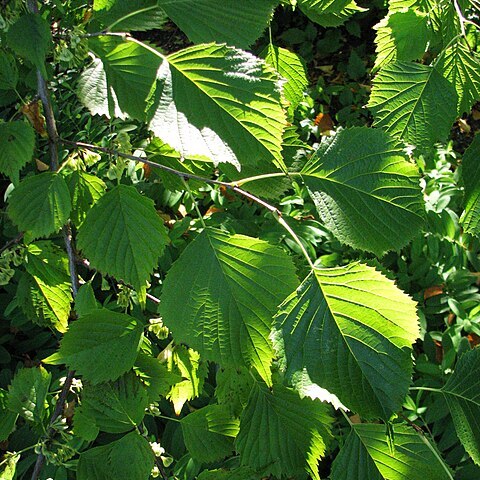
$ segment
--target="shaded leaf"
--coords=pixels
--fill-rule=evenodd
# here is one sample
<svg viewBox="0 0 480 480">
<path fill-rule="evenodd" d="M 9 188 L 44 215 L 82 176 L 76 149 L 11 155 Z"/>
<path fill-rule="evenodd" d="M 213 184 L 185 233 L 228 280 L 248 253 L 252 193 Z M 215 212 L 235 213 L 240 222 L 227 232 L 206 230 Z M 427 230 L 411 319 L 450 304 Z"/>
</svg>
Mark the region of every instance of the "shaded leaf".
<svg viewBox="0 0 480 480">
<path fill-rule="evenodd" d="M 8 409 L 8 392 L 5 390 L 0 388 L 0 442 L 7 440 L 10 434 L 13 430 L 18 416 L 18 413 L 13 412 Z"/>
<path fill-rule="evenodd" d="M 0 123 L 0 143 L 2 147 L 0 150 L 0 172 L 6 175 L 12 180 L 18 180 L 18 172 L 32 159 L 35 145 L 35 136 L 33 128 L 28 123 L 19 121 L 9 122 Z"/>
<path fill-rule="evenodd" d="M 233 415 L 238 417 L 247 404 L 249 396 L 253 386 L 254 381 L 252 376 L 246 368 L 241 367 L 239 368 L 227 367 L 225 368 L 218 368 L 216 376 L 216 384 L 215 395 L 219 403 L 228 407 Z"/>
<path fill-rule="evenodd" d="M 462 224 L 465 232 L 480 235 L 480 136 L 475 136 L 472 142 L 464 154 L 462 161 L 462 177 L 464 185 L 464 197 L 465 211 L 462 217 Z"/>
<path fill-rule="evenodd" d="M 0 54 L 0 90 L 10 90 L 15 88 L 17 84 L 19 77 L 18 70 L 14 56 L 8 53 L 2 51 Z M 4 144 L 3 140 L 1 144 Z"/>
</svg>

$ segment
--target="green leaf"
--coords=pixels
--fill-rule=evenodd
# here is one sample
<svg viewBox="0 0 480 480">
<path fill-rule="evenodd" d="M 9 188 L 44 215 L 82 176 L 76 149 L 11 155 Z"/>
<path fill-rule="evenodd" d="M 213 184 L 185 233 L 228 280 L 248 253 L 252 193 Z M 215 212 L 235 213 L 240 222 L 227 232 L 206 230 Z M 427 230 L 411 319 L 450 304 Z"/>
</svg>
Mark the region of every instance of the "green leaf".
<svg viewBox="0 0 480 480">
<path fill-rule="evenodd" d="M 247 369 L 242 367 L 238 368 L 228 367 L 226 368 L 218 368 L 216 376 L 216 384 L 215 395 L 219 403 L 228 407 L 234 416 L 240 416 L 240 414 L 247 404 L 249 396 L 253 386 L 253 377 Z"/>
<path fill-rule="evenodd" d="M 18 181 L 18 172 L 32 159 L 35 145 L 35 136 L 33 128 L 28 123 L 21 121 L 9 122 L 0 123 L 0 143 L 2 147 L 0 150 L 0 172 L 8 176 L 13 181 Z"/>
<path fill-rule="evenodd" d="M 167 57 L 140 43 L 126 42 L 114 37 L 96 38 L 91 47 L 103 61 L 108 85 L 115 91 L 120 108 L 134 118 L 149 121 L 149 127 L 156 135 L 186 158 L 197 155 L 208 157 L 217 165 L 221 162 L 234 164 L 239 170 L 242 164 L 282 163 L 281 152 L 282 135 L 286 121 L 281 104 L 281 93 L 276 72 L 251 54 L 225 45 L 201 45 L 185 49 Z M 105 102 L 99 108 L 105 109 Z"/>
<path fill-rule="evenodd" d="M 87 380 L 94 384 L 116 379 L 133 367 L 143 336 L 143 325 L 135 318 L 127 315 L 110 311 L 105 308 L 88 313 L 71 324 L 68 331 L 62 339 L 59 351 L 47 358 L 42 362 L 56 365 L 65 364 L 72 370 L 83 376 Z"/>
<path fill-rule="evenodd" d="M 67 331 L 72 299 L 71 288 L 71 283 L 69 274 L 68 259 L 63 250 L 57 247 L 50 242 L 39 242 L 37 243 L 28 245 L 27 254 L 26 270 L 31 275 L 34 280 L 36 285 L 43 296 L 49 308 L 54 314 L 56 318 L 52 319 L 54 328 L 63 333 Z M 49 317 L 48 312 L 44 312 L 47 318 Z"/>
<path fill-rule="evenodd" d="M 71 220 L 78 228 L 82 224 L 90 208 L 99 200 L 106 190 L 106 184 L 98 177 L 79 170 L 76 170 L 67 177 L 67 182 L 70 192 L 72 205 Z"/>
<path fill-rule="evenodd" d="M 301 400 L 297 393 L 280 385 L 274 387 L 272 391 L 264 385 L 256 383 L 253 389 L 247 406 L 240 419 L 240 429 L 236 442 L 237 449 L 240 454 L 241 464 L 256 469 L 265 468 L 265 474 L 270 473 L 275 476 L 301 476 L 303 471 L 307 471 L 314 479 L 319 480 L 317 464 L 320 457 L 325 453 L 326 445 L 330 438 L 329 428 L 332 421 L 328 414 L 328 408 L 325 404 L 305 398 Z"/>
<path fill-rule="evenodd" d="M 454 373 L 450 376 L 442 390 L 453 419 L 455 429 L 460 440 L 465 449 L 475 463 L 480 466 L 480 383 L 478 373 L 480 366 L 480 349 L 476 348 L 463 354 L 456 365 Z"/>
<path fill-rule="evenodd" d="M 376 40 L 375 39 L 377 56 L 375 61 L 374 72 L 386 64 L 398 60 L 406 61 L 419 59 L 425 52 L 430 35 L 428 24 L 428 16 L 418 11 L 410 10 L 406 10 L 391 14 L 383 19 L 374 27 L 377 31 Z"/>
<path fill-rule="evenodd" d="M 273 14 L 274 9 L 278 4 L 279 0 L 244 0 L 240 3 L 235 0 L 193 0 L 186 0 L 173 2 L 169 0 L 158 0 L 159 4 L 167 14 L 194 43 L 206 43 L 214 41 L 218 43 L 223 43 L 241 48 L 247 48 L 259 37 L 267 26 Z"/>
<path fill-rule="evenodd" d="M 134 187 L 120 184 L 104 195 L 97 202 L 88 212 L 84 221 L 79 229 L 77 238 L 78 246 L 89 260 L 95 269 L 113 276 L 118 280 L 123 280 L 137 289 L 143 287 L 156 266 L 158 258 L 162 253 L 168 240 L 167 232 L 160 217 L 157 213 L 152 200 L 138 193 Z"/>
<path fill-rule="evenodd" d="M 149 398 L 146 390 L 134 373 L 127 373 L 114 382 L 108 382 L 95 385 L 86 384 L 82 392 L 81 402 L 82 414 L 91 418 L 101 431 L 112 433 L 122 433 L 131 430 L 141 423 L 144 417 Z"/>
<path fill-rule="evenodd" d="M 18 70 L 14 56 L 8 53 L 2 51 L 0 54 L 0 90 L 11 90 L 15 88 L 18 82 L 19 77 Z"/>
<path fill-rule="evenodd" d="M 269 44 L 267 48 L 259 55 L 280 74 L 279 75 L 285 79 L 283 86 L 283 93 L 291 109 L 295 109 L 303 98 L 303 95 L 308 86 L 305 64 L 302 58 L 286 49 Z"/>
<path fill-rule="evenodd" d="M 359 479 L 378 480 L 405 480 L 420 479 L 453 480 L 447 466 L 442 462 L 440 457 L 428 443 L 428 440 L 423 438 L 410 428 L 400 425 L 394 425 L 394 451 L 390 447 L 387 438 L 385 426 L 376 424 L 354 424 L 344 445 L 341 449 L 332 466 L 331 480 L 355 480 Z"/>
<path fill-rule="evenodd" d="M 58 232 L 67 221 L 71 211 L 71 203 L 69 191 L 64 178 L 59 174 L 51 172 L 46 172 L 25 178 L 13 191 L 9 199 L 8 214 L 20 230 L 29 232 L 33 238 L 43 237 Z"/>
<path fill-rule="evenodd" d="M 297 3 L 301 11 L 311 20 L 325 27 L 336 27 L 341 25 L 352 15 L 357 12 L 365 11 L 366 10 L 360 7 L 352 0 L 298 0 Z"/>
<path fill-rule="evenodd" d="M 8 406 L 8 392 L 5 390 L 0 388 L 0 442 L 7 440 L 10 434 L 14 429 L 18 414 L 13 412 L 9 411 Z"/>
<path fill-rule="evenodd" d="M 166 21 L 167 17 L 164 11 L 158 4 L 158 0 L 95 0 L 93 4 L 94 18 L 99 21 L 110 31 L 126 32 L 129 31 L 144 31 L 154 29 L 161 29 Z"/>
<path fill-rule="evenodd" d="M 8 399 L 8 407 L 10 411 L 19 415 L 29 421 L 36 423 L 41 423 L 45 417 L 47 404 L 46 400 L 51 381 L 51 374 L 47 372 L 42 366 L 35 368 L 23 368 L 18 371 L 13 379 L 9 388 Z"/>
<path fill-rule="evenodd" d="M 480 156 L 480 136 L 475 136 L 472 142 L 464 154 L 462 161 L 462 177 L 464 185 L 464 197 L 465 211 L 462 217 L 462 224 L 465 232 L 480 236 L 480 164 L 479 160 Z"/>
<path fill-rule="evenodd" d="M 447 139 L 456 116 L 457 100 L 457 95 L 452 84 L 442 76 L 436 69 L 429 66 L 413 63 L 396 62 L 383 67 L 374 79 L 370 100 L 368 105 L 374 114 L 374 126 L 383 128 L 393 136 L 397 137 L 423 150 L 431 149 L 435 142 L 442 142 Z"/>
<path fill-rule="evenodd" d="M 89 313 L 93 310 L 98 310 L 99 306 L 96 300 L 94 292 L 90 281 L 80 286 L 77 293 L 75 300 L 75 311 L 79 317 L 81 317 Z"/>
<path fill-rule="evenodd" d="M 364 417 L 389 419 L 401 406 L 407 393 L 412 371 L 411 346 L 418 336 L 419 330 L 415 303 L 388 279 L 371 267 L 359 264 L 353 264 L 343 267 L 314 270 L 297 290 L 280 307 L 272 336 L 287 376 L 293 384 L 302 380 L 304 368 L 312 381 L 338 396 L 341 402 Z"/>
<path fill-rule="evenodd" d="M 221 469 L 209 470 L 203 470 L 199 476 L 198 475 L 198 480 L 257 480 L 261 477 L 256 472 L 248 467 L 240 467 L 233 470 L 225 470 Z"/>
<path fill-rule="evenodd" d="M 464 44 L 457 40 L 446 50 L 443 56 L 438 63 L 437 68 L 448 81 L 454 86 L 457 93 L 458 100 L 457 107 L 457 114 L 469 113 L 474 103 L 480 99 L 480 64 L 477 55 L 469 50 Z"/>
<path fill-rule="evenodd" d="M 34 64 L 40 71 L 43 77 L 47 79 L 47 74 L 45 66 L 45 58 L 52 44 L 52 38 L 49 24 L 40 15 L 28 13 L 21 16 L 9 29 L 7 33 L 7 38 L 8 46 L 18 55 Z"/>
<path fill-rule="evenodd" d="M 354 247 L 373 252 L 380 256 L 388 250 L 397 250 L 402 247 L 422 229 L 424 209 L 417 168 L 405 159 L 405 155 L 398 143 L 380 130 L 360 127 L 340 131 L 332 138 L 323 141 L 317 151 L 304 166 L 300 173 L 323 220 L 339 240 Z"/>
<path fill-rule="evenodd" d="M 203 358 L 225 365 L 238 366 L 254 366 L 266 382 L 270 384 L 270 366 L 273 356 L 273 351 L 268 338 L 271 326 L 271 319 L 278 305 L 297 284 L 292 261 L 284 252 L 264 241 L 240 235 L 231 236 L 217 230 L 205 230 L 188 246 L 170 270 L 164 283 L 159 311 L 165 324 L 172 331 L 176 341 L 186 344 L 198 351 Z"/>
<path fill-rule="evenodd" d="M 181 423 L 182 430 L 186 448 L 193 458 L 201 462 L 208 463 L 222 459 L 232 454 L 234 449 L 233 444 L 233 439 L 237 436 L 239 428 L 239 420 L 232 417 L 227 406 L 219 405 L 208 405 L 182 418 Z"/>
<path fill-rule="evenodd" d="M 147 440 L 141 436 L 138 432 L 134 431 L 115 441 L 107 445 L 89 449 L 81 453 L 78 463 L 77 474 L 77 480 L 117 480 L 122 478 L 127 479 L 144 480 L 148 480 L 154 463 L 154 455 Z"/>
<path fill-rule="evenodd" d="M 206 364 L 200 360 L 200 356 L 197 352 L 182 345 L 174 347 L 173 351 L 168 350 L 168 367 L 169 371 L 180 376 L 182 380 L 174 385 L 167 396 L 173 402 L 175 413 L 179 415 L 185 402 L 190 400 L 199 396 L 203 389 L 204 381 L 208 373 L 208 369 Z"/>
<path fill-rule="evenodd" d="M 167 366 L 159 362 L 159 359 L 140 352 L 133 368 L 134 371 L 146 389 L 150 404 L 159 401 L 161 397 L 165 397 L 171 390 L 172 386 L 182 381 L 182 377 L 180 375 L 168 370 Z"/>
</svg>

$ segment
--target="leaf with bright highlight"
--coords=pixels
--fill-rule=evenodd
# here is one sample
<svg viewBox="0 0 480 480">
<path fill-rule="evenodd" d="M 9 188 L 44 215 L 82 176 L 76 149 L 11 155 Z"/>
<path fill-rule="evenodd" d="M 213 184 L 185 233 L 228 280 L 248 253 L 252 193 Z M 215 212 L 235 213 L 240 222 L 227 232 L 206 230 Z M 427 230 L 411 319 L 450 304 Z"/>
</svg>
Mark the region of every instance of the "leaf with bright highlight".
<svg viewBox="0 0 480 480">
<path fill-rule="evenodd" d="M 401 406 L 408 391 L 413 366 L 411 356 L 412 344 L 419 335 L 419 329 L 415 302 L 396 287 L 394 283 L 372 267 L 360 264 L 353 264 L 343 267 L 314 270 L 297 290 L 280 306 L 272 337 L 287 376 L 294 386 L 298 381 L 302 382 L 305 370 L 312 381 L 337 396 L 346 407 L 367 418 L 381 418 L 388 420 Z"/>
<path fill-rule="evenodd" d="M 255 367 L 265 381 L 270 383 L 270 367 L 273 357 L 273 350 L 268 338 L 271 326 L 271 319 L 281 301 L 296 287 L 297 282 L 292 261 L 284 252 L 264 241 L 240 235 L 229 235 L 214 229 L 202 232 L 185 250 L 169 271 L 163 287 L 160 308 L 164 323 L 172 332 L 177 342 L 185 343 L 199 352 L 202 358 L 215 361 L 223 365 Z"/>
<path fill-rule="evenodd" d="M 381 130 L 363 127 L 341 130 L 332 138 L 323 141 L 317 151 L 304 166 L 300 173 L 319 212 L 322 219 L 340 241 L 357 248 L 373 252 L 380 256 L 388 250 L 398 250 L 419 232 L 423 224 L 423 200 L 419 182 L 418 170 L 414 164 L 407 161 L 400 145 Z"/>
</svg>

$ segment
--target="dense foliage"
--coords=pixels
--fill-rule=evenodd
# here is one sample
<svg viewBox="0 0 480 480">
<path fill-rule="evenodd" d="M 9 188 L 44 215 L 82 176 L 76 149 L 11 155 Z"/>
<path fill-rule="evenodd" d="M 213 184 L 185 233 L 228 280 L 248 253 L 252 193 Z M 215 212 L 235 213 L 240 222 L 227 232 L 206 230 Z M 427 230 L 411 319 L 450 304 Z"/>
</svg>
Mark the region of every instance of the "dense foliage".
<svg viewBox="0 0 480 480">
<path fill-rule="evenodd" d="M 6 1 L 0 2 L 0 170 L 5 201 L 1 219 L 0 420 L 0 479 L 147 480 L 151 478 L 194 480 L 301 478 L 341 480 L 480 479 L 480 298 L 477 282 L 480 265 L 480 139 L 474 134 L 480 114 L 475 105 L 480 98 L 478 2 L 463 0 L 398 0 L 365 2 L 350 0 L 128 0 Z"/>
</svg>

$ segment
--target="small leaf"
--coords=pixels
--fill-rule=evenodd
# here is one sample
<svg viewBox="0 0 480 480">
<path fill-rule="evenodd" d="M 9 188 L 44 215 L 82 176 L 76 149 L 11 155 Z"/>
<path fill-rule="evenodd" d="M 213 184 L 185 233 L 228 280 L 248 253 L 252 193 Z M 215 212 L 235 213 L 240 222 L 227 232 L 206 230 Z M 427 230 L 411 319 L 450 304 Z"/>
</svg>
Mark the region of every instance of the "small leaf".
<svg viewBox="0 0 480 480">
<path fill-rule="evenodd" d="M 357 5 L 355 1 L 351 0 L 297 0 L 297 4 L 304 14 L 311 20 L 325 27 L 336 27 L 341 25 L 352 15 L 357 12 L 366 11 Z"/>
<path fill-rule="evenodd" d="M 428 441 L 408 427 L 401 425 L 394 425 L 394 451 L 392 451 L 388 444 L 385 426 L 376 424 L 353 424 L 352 430 L 340 452 L 333 463 L 331 476 L 331 480 L 355 480 L 359 479 L 372 480 L 401 480 L 424 479 L 449 480 L 453 478 L 448 468 L 441 460 L 439 454 L 435 452 L 434 447 L 428 445 Z"/>
<path fill-rule="evenodd" d="M 368 418 L 381 418 L 388 420 L 401 406 L 407 393 L 412 370 L 411 346 L 418 336 L 418 323 L 415 303 L 389 280 L 373 268 L 359 264 L 352 264 L 347 266 L 328 269 L 315 269 L 294 294 L 281 305 L 272 336 L 287 376 L 294 386 L 303 379 L 305 369 L 312 381 L 335 395 L 349 408 Z"/>
<path fill-rule="evenodd" d="M 47 358 L 43 362 L 56 365 L 65 363 L 71 370 L 75 370 L 87 380 L 94 384 L 117 379 L 124 373 L 131 369 L 134 364 L 142 339 L 143 325 L 135 318 L 127 315 L 110 311 L 104 308 L 88 313 L 71 324 L 67 332 L 62 339 L 59 351 Z"/>
<path fill-rule="evenodd" d="M 300 173 L 323 220 L 339 240 L 354 247 L 373 252 L 379 256 L 389 250 L 398 250 L 422 230 L 424 209 L 422 193 L 419 184 L 418 169 L 405 159 L 405 155 L 398 143 L 380 130 L 362 127 L 342 130 L 332 138 L 323 141 L 317 151 L 307 162 Z"/>
<path fill-rule="evenodd" d="M 86 384 L 82 392 L 81 401 L 82 414 L 92 419 L 93 423 L 102 431 L 112 433 L 122 433 L 133 429 L 143 420 L 148 402 L 148 396 L 146 390 L 143 386 L 138 378 L 132 373 L 127 373 L 114 382 L 101 383 L 96 385 Z"/>
<path fill-rule="evenodd" d="M 52 38 L 49 25 L 40 15 L 27 13 L 21 16 L 9 29 L 7 33 L 7 39 L 8 45 L 15 53 L 31 62 L 39 69 L 43 77 L 47 78 L 45 63 L 45 58 L 52 44 Z"/>
<path fill-rule="evenodd" d="M 228 407 L 220 405 L 208 405 L 182 418 L 181 423 L 185 446 L 193 458 L 201 462 L 208 463 L 222 459 L 232 454 L 233 450 L 233 440 L 237 435 L 239 427 L 239 421 L 233 418 L 230 414 Z"/>
<path fill-rule="evenodd" d="M 42 366 L 35 368 L 23 368 L 18 371 L 13 379 L 9 388 L 8 399 L 8 407 L 10 411 L 23 417 L 28 421 L 40 424 L 45 417 L 47 404 L 46 400 L 51 380 L 51 374 L 47 372 Z"/>
<path fill-rule="evenodd" d="M 462 217 L 462 224 L 465 232 L 476 235 L 480 235 L 480 148 L 480 136 L 475 136 L 472 142 L 465 152 L 462 161 L 462 178 L 464 183 L 465 211 Z"/>
<path fill-rule="evenodd" d="M 480 348 L 476 348 L 463 354 L 460 358 L 455 368 L 454 373 L 450 376 L 442 390 L 453 419 L 455 429 L 460 440 L 465 449 L 475 463 L 480 466 L 480 383 L 478 373 L 480 366 Z"/>
<path fill-rule="evenodd" d="M 160 308 L 164 323 L 172 331 L 176 341 L 184 343 L 198 351 L 203 358 L 217 362 L 223 365 L 255 367 L 266 381 L 270 383 L 270 366 L 273 356 L 273 351 L 268 338 L 271 326 L 271 319 L 278 305 L 297 284 L 292 261 L 284 252 L 264 241 L 240 235 L 228 235 L 218 230 L 203 231 L 185 250 L 169 271 L 163 287 Z"/>
<path fill-rule="evenodd" d="M 51 172 L 46 172 L 25 178 L 13 191 L 9 199 L 8 214 L 21 231 L 28 231 L 33 238 L 44 237 L 57 232 L 68 220 L 71 210 L 71 203 L 69 191 L 65 181 L 61 175 Z"/>
<path fill-rule="evenodd" d="M 0 143 L 2 147 L 0 150 L 0 172 L 6 175 L 12 180 L 17 180 L 19 171 L 32 159 L 35 145 L 35 136 L 33 128 L 28 123 L 19 121 L 9 122 L 0 123 Z"/>
<path fill-rule="evenodd" d="M 19 76 L 18 70 L 14 56 L 8 53 L 4 52 L 0 52 L 0 90 L 11 90 L 15 88 L 17 84 Z"/>
<path fill-rule="evenodd" d="M 90 282 L 89 282 L 80 286 L 80 287 L 75 298 L 75 310 L 78 316 L 80 317 L 84 316 L 94 310 L 99 309 L 92 286 Z"/>
<path fill-rule="evenodd" d="M 5 390 L 0 388 L 0 442 L 7 440 L 10 434 L 14 429 L 18 414 L 9 410 L 8 407 L 8 392 Z"/>
<path fill-rule="evenodd" d="M 100 198 L 96 204 L 89 210 L 79 230 L 77 238 L 78 246 L 90 261 L 93 267 L 102 272 L 113 276 L 118 280 L 123 280 L 138 289 L 144 286 L 157 263 L 158 258 L 162 253 L 168 240 L 167 232 L 160 217 L 156 211 L 152 200 L 139 194 L 134 187 L 119 185 Z"/>
<path fill-rule="evenodd" d="M 452 84 L 442 76 L 435 68 L 415 63 L 396 62 L 384 66 L 374 79 L 370 100 L 368 106 L 372 110 L 374 118 L 374 126 L 381 127 L 393 136 L 401 139 L 423 150 L 431 149 L 435 142 L 442 142 L 447 139 L 456 116 L 457 100 L 457 95 Z"/>
<path fill-rule="evenodd" d="M 236 442 L 237 449 L 240 454 L 241 464 L 257 470 L 263 468 L 266 472 L 278 477 L 285 475 L 301 478 L 302 472 L 306 471 L 316 480 L 320 479 L 318 472 L 317 463 L 320 457 L 325 453 L 326 445 L 330 438 L 329 428 L 332 421 L 328 414 L 328 408 L 325 404 L 305 398 L 301 400 L 297 393 L 280 385 L 275 385 L 272 392 L 266 386 L 256 383 L 253 389 L 247 406 L 242 415 L 240 422 L 240 429 Z"/>
</svg>

